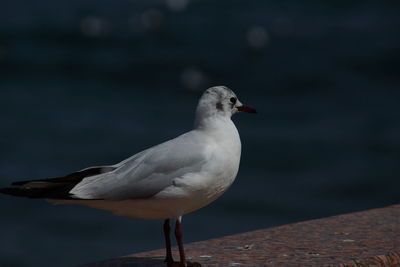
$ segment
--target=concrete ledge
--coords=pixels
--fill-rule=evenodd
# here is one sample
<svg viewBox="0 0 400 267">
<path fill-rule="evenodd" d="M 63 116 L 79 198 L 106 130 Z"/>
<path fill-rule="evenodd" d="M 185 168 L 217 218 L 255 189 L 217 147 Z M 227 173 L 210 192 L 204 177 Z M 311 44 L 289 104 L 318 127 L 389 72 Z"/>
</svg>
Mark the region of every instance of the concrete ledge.
<svg viewBox="0 0 400 267">
<path fill-rule="evenodd" d="M 209 240 L 187 244 L 185 246 L 189 260 L 198 262 L 205 266 L 327 266 L 349 267 L 356 266 L 400 266 L 400 204 L 388 207 L 302 222 Z M 111 266 L 163 266 L 164 249 L 139 253 L 116 259 L 85 265 L 86 267 Z M 175 254 L 176 259 L 180 258 Z"/>
</svg>

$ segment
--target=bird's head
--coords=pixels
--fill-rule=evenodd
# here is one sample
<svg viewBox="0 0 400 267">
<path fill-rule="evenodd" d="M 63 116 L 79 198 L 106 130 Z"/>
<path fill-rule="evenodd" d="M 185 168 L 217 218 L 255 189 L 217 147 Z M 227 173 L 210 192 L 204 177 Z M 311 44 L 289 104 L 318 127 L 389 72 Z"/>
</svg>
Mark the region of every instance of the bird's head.
<svg viewBox="0 0 400 267">
<path fill-rule="evenodd" d="M 240 112 L 257 113 L 255 109 L 247 105 L 241 103 L 238 99 L 235 93 L 230 89 L 224 86 L 215 86 L 210 88 L 209 88 L 204 92 L 199 101 L 196 112 L 196 118 L 197 124 L 202 120 L 215 116 L 220 116 L 230 118 L 234 113 Z"/>
</svg>

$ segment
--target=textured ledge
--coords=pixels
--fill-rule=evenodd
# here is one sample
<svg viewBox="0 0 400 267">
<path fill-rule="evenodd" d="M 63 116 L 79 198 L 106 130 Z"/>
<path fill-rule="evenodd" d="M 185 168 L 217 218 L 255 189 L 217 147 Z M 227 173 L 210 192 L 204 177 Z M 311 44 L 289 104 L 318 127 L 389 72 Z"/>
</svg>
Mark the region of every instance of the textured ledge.
<svg viewBox="0 0 400 267">
<path fill-rule="evenodd" d="M 327 266 L 351 267 L 356 266 L 400 266 L 400 204 L 384 208 L 365 211 L 297 223 L 214 239 L 186 244 L 185 248 L 190 260 L 198 262 L 204 266 Z M 163 266 L 164 249 L 134 254 L 123 258 L 109 260 L 86 265 L 86 267 L 123 266 Z M 174 258 L 179 259 L 176 253 Z"/>
</svg>

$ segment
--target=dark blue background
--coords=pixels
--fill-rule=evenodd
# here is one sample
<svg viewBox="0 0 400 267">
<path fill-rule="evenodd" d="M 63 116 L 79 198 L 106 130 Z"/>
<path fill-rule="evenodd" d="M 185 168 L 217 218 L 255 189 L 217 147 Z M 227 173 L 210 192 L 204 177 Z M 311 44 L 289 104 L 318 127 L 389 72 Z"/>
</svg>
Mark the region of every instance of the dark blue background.
<svg viewBox="0 0 400 267">
<path fill-rule="evenodd" d="M 203 90 L 212 85 L 227 85 L 236 92 L 241 101 L 258 107 L 259 115 L 239 114 L 233 118 L 241 134 L 243 147 L 241 168 L 235 184 L 222 198 L 205 208 L 184 217 L 185 241 L 202 240 L 277 225 L 399 203 L 400 145 L 400 72 L 399 1 L 272 1 L 202 0 L 134 1 L 88 0 L 0 1 L 0 186 L 6 186 L 15 180 L 58 176 L 93 165 L 112 164 L 148 147 L 181 134 L 191 128 L 197 101 Z M 43 200 L 31 200 L 0 195 L 0 266 L 70 266 L 162 247 L 163 243 L 161 221 L 134 220 L 79 206 L 54 206 Z"/>
</svg>

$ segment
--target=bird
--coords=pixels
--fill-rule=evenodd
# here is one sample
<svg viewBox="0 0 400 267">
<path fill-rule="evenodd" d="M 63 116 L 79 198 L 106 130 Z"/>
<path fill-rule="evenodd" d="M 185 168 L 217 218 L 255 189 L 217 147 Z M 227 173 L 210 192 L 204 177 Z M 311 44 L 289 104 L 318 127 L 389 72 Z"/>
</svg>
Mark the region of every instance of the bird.
<svg viewBox="0 0 400 267">
<path fill-rule="evenodd" d="M 195 114 L 195 120 L 193 129 L 175 138 L 149 148 L 113 165 L 89 167 L 61 177 L 20 181 L 13 182 L 11 187 L 0 188 L 0 193 L 21 197 L 34 198 L 43 198 L 55 204 L 78 204 L 94 208 L 110 211 L 116 215 L 142 219 L 163 220 L 163 228 L 166 252 L 165 261 L 168 267 L 202 266 L 198 263 L 192 263 L 186 260 L 183 241 L 182 226 L 182 216 L 208 205 L 222 195 L 233 183 L 238 173 L 241 155 L 241 140 L 237 129 L 231 118 L 237 112 L 257 113 L 255 108 L 241 103 L 234 92 L 226 86 L 214 86 L 205 90 L 199 100 Z M 175 220 L 175 235 L 179 252 L 179 262 L 175 262 L 172 255 L 170 232 L 172 220 Z"/>
</svg>

